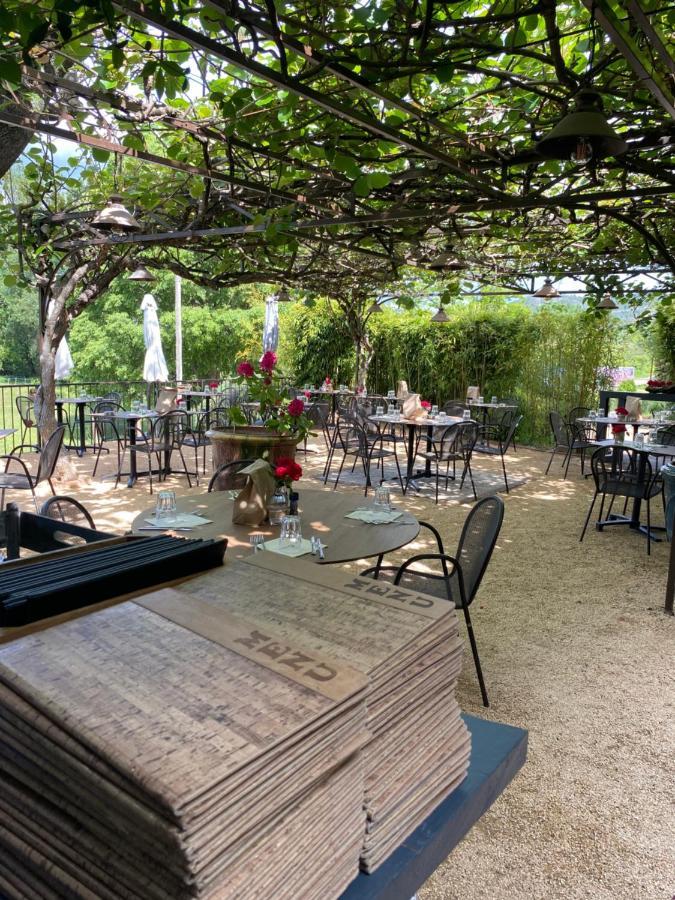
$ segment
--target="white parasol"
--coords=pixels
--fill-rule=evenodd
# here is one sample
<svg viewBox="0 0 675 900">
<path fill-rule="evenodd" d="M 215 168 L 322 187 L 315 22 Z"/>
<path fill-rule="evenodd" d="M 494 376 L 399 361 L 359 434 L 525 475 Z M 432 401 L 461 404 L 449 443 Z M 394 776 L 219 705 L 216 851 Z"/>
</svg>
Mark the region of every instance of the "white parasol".
<svg viewBox="0 0 675 900">
<path fill-rule="evenodd" d="M 263 347 L 263 353 L 270 350 L 274 351 L 277 349 L 279 332 L 278 303 L 274 295 L 266 300 L 266 307 L 262 341 Z"/>
<path fill-rule="evenodd" d="M 148 382 L 165 382 L 168 378 L 168 369 L 162 347 L 160 330 L 157 312 L 157 305 L 153 295 L 148 293 L 144 295 L 141 306 L 144 315 L 143 328 L 146 351 L 144 363 L 143 378 Z"/>
<path fill-rule="evenodd" d="M 74 368 L 74 362 L 66 339 L 64 335 L 59 344 L 55 356 L 55 379 L 60 380 L 68 379 Z"/>
</svg>

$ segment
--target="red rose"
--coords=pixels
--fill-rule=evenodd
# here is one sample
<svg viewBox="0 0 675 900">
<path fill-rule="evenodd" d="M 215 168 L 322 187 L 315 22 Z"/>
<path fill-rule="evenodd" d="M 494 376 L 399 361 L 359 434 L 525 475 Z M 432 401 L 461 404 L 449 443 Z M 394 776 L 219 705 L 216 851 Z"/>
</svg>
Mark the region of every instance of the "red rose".
<svg viewBox="0 0 675 900">
<path fill-rule="evenodd" d="M 423 408 L 426 410 L 430 409 L 432 404 L 429 401 L 423 400 L 421 402 L 422 409 Z"/>
<path fill-rule="evenodd" d="M 272 380 L 270 376 L 266 376 L 263 380 L 263 383 L 267 386 L 271 385 L 272 384 Z"/>
<path fill-rule="evenodd" d="M 289 479 L 293 481 L 299 480 L 302 475 L 302 467 L 292 459 L 288 458 L 279 458 L 276 463 L 274 472 L 275 477 L 281 480 Z"/>
<path fill-rule="evenodd" d="M 623 424 L 613 424 L 611 427 L 613 433 L 616 434 L 623 433 L 627 430 L 625 425 Z"/>
<path fill-rule="evenodd" d="M 215 381 L 211 381 L 213 382 L 209 382 L 209 386 L 211 389 L 215 389 L 219 386 L 219 382 Z"/>
<path fill-rule="evenodd" d="M 629 410 L 626 408 L 621 406 L 616 408 L 616 414 L 619 415 L 625 415 L 623 416 L 629 415 Z"/>
<path fill-rule="evenodd" d="M 277 361 L 277 354 L 270 350 L 265 352 L 261 358 L 259 365 L 261 371 L 271 374 L 273 371 Z"/>
<path fill-rule="evenodd" d="M 287 411 L 291 417 L 296 418 L 300 416 L 304 412 L 305 406 L 303 401 L 297 398 L 291 401 L 288 406 Z"/>
<path fill-rule="evenodd" d="M 284 479 L 290 476 L 289 467 L 286 465 L 277 464 L 275 471 L 275 477 L 279 479 Z"/>
<path fill-rule="evenodd" d="M 248 378 L 252 377 L 254 374 L 254 369 L 251 363 L 246 361 L 239 364 L 236 369 L 237 373 L 241 376 Z"/>
<path fill-rule="evenodd" d="M 326 384 L 330 384 L 331 382 L 331 378 L 327 376 L 326 375 L 325 382 Z"/>
<path fill-rule="evenodd" d="M 304 390 L 303 392 L 305 397 L 308 399 L 312 398 L 311 397 L 311 391 L 307 390 Z"/>
</svg>

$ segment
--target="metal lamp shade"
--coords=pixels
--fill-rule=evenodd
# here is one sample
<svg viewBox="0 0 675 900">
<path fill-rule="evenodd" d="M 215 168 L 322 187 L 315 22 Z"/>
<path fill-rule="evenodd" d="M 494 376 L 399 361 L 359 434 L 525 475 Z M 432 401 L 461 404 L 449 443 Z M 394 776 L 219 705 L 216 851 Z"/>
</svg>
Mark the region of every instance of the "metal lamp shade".
<svg viewBox="0 0 675 900">
<path fill-rule="evenodd" d="M 144 282 L 154 282 L 156 279 L 154 275 L 146 268 L 144 266 L 140 266 L 129 275 L 129 280 Z"/>
<path fill-rule="evenodd" d="M 441 323 L 445 323 L 449 321 L 449 317 L 445 312 L 442 305 L 435 314 L 431 318 L 431 322 Z"/>
<path fill-rule="evenodd" d="M 540 155 L 547 158 L 564 160 L 574 158 L 579 162 L 587 162 L 590 158 L 601 159 L 610 156 L 617 156 L 627 152 L 628 144 L 620 138 L 609 124 L 603 110 L 602 98 L 595 90 L 583 90 L 578 96 L 575 109 L 564 116 L 551 132 L 536 143 L 536 149 Z M 578 154 L 579 147 L 585 148 Z"/>
<path fill-rule="evenodd" d="M 280 289 L 276 298 L 278 302 L 290 302 L 290 295 L 288 290 L 285 286 Z"/>
<path fill-rule="evenodd" d="M 543 299 L 550 299 L 559 297 L 560 295 L 558 291 L 553 284 L 550 278 L 547 278 L 541 288 L 539 288 L 532 296 Z"/>
<path fill-rule="evenodd" d="M 432 270 L 445 271 L 459 271 L 467 268 L 467 264 L 451 252 L 444 252 L 428 263 L 428 268 Z"/>
<path fill-rule="evenodd" d="M 367 311 L 367 315 L 382 313 L 382 305 L 376 302 L 373 302 Z"/>
<path fill-rule="evenodd" d="M 609 293 L 604 293 L 597 306 L 598 309 L 602 309 L 609 310 L 618 309 L 618 304 L 614 301 Z"/>
<path fill-rule="evenodd" d="M 99 212 L 93 219 L 92 224 L 101 230 L 110 231 L 128 232 L 141 230 L 141 226 L 129 211 L 124 207 L 121 195 L 111 195 L 104 209 Z"/>
</svg>

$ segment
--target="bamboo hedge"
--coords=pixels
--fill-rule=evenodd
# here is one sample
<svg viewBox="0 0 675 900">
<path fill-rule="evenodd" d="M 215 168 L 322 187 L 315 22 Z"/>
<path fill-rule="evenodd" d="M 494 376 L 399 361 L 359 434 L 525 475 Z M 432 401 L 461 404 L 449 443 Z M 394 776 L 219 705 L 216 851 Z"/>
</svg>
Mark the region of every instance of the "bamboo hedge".
<svg viewBox="0 0 675 900">
<path fill-rule="evenodd" d="M 550 442 L 548 414 L 553 408 L 564 412 L 577 405 L 597 406 L 599 389 L 603 386 L 600 369 L 614 365 L 620 331 L 612 317 L 593 318 L 584 312 L 554 305 L 534 311 L 519 303 L 481 301 L 446 309 L 451 320 L 444 324 L 431 323 L 428 311 L 401 312 L 388 310 L 371 319 L 369 331 L 374 352 L 369 371 L 368 391 L 385 394 L 400 378 L 407 381 L 409 389 L 438 404 L 465 397 L 467 385 L 479 385 L 484 396 L 516 401 L 524 417 L 520 429 L 520 440 L 544 446 Z M 310 310 L 297 307 L 284 315 L 282 357 L 298 383 L 320 383 L 327 374 L 336 381 L 352 382 L 354 365 L 354 351 L 347 329 L 332 313 L 327 304 L 319 304 Z"/>
</svg>

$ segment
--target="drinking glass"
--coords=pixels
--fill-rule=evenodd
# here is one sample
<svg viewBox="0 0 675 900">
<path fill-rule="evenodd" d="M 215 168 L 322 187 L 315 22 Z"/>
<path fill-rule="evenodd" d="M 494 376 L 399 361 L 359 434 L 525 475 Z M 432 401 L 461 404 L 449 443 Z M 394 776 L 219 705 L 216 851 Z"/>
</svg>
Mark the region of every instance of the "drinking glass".
<svg viewBox="0 0 675 900">
<path fill-rule="evenodd" d="M 644 446 L 645 441 L 645 437 L 643 433 L 638 432 L 635 436 L 633 442 L 637 446 Z"/>
<path fill-rule="evenodd" d="M 492 396 L 491 398 L 491 402 L 493 405 L 497 405 L 498 400 L 497 396 Z"/>
<path fill-rule="evenodd" d="M 376 415 L 379 416 L 383 416 L 384 414 L 384 406 L 380 405 L 376 405 Z"/>
<path fill-rule="evenodd" d="M 385 484 L 381 484 L 376 487 L 374 497 L 374 506 L 378 508 L 389 510 L 391 509 L 391 502 L 389 489 Z"/>
<path fill-rule="evenodd" d="M 279 543 L 281 547 L 290 547 L 299 545 L 302 540 L 301 525 L 300 517 L 295 515 L 288 515 L 283 517 L 281 524 L 281 529 Z"/>
<path fill-rule="evenodd" d="M 464 409 L 463 412 L 462 418 L 465 420 L 469 420 L 471 417 L 471 411 L 468 409 Z"/>
<path fill-rule="evenodd" d="M 388 390 L 387 394 L 387 398 L 390 399 L 394 399 L 396 395 L 394 390 Z"/>
<path fill-rule="evenodd" d="M 155 517 L 158 521 L 161 520 L 168 523 L 175 519 L 176 513 L 176 498 L 175 491 L 171 490 L 163 490 L 158 493 L 156 503 Z"/>
<path fill-rule="evenodd" d="M 431 415 L 432 417 L 436 417 L 438 415 L 439 411 L 438 405 L 432 405 L 431 410 Z"/>
<path fill-rule="evenodd" d="M 484 396 L 479 396 L 477 401 L 479 404 L 483 404 L 484 402 Z"/>
</svg>

